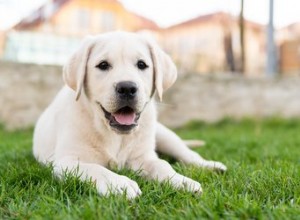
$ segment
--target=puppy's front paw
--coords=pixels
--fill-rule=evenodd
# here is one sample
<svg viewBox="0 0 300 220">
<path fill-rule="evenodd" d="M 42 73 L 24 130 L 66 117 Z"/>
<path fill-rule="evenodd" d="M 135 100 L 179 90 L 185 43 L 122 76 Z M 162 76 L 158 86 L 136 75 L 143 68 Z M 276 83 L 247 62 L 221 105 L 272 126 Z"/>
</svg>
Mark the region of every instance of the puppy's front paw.
<svg viewBox="0 0 300 220">
<path fill-rule="evenodd" d="M 202 190 L 203 191 L 200 183 L 193 180 L 189 178 L 179 174 L 175 174 L 174 176 L 169 179 L 170 183 L 176 188 L 181 189 L 185 189 L 191 192 L 202 194 Z"/>
<path fill-rule="evenodd" d="M 222 164 L 224 163 L 213 161 L 209 161 L 213 163 L 212 165 L 212 169 L 219 170 L 225 172 L 227 169 L 226 165 Z"/>
<path fill-rule="evenodd" d="M 98 191 L 100 195 L 119 194 L 126 194 L 127 199 L 133 199 L 137 197 L 142 193 L 137 183 L 134 181 L 125 176 L 118 176 L 111 178 L 107 178 L 106 181 L 102 180 L 97 180 L 96 185 Z"/>
<path fill-rule="evenodd" d="M 197 166 L 206 168 L 219 171 L 225 172 L 227 169 L 227 168 L 223 163 L 215 161 L 209 161 L 204 159 L 196 153 L 194 152 L 187 157 L 189 159 L 185 159 L 185 163 L 190 164 L 196 165 Z"/>
<path fill-rule="evenodd" d="M 227 168 L 223 163 L 215 161 L 200 160 L 197 162 L 193 164 L 210 169 L 224 172 L 228 169 Z"/>
</svg>

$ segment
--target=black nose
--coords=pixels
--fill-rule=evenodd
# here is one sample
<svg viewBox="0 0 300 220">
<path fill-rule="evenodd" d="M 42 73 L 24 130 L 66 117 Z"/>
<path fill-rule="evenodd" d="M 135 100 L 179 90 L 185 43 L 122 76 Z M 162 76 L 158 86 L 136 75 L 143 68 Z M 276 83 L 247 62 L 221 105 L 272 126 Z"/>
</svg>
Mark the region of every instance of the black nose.
<svg viewBox="0 0 300 220">
<path fill-rule="evenodd" d="M 136 94 L 138 89 L 136 83 L 135 83 L 131 81 L 123 81 L 118 83 L 117 82 L 116 88 L 116 92 L 119 97 L 123 99 L 131 99 L 135 98 Z"/>
</svg>

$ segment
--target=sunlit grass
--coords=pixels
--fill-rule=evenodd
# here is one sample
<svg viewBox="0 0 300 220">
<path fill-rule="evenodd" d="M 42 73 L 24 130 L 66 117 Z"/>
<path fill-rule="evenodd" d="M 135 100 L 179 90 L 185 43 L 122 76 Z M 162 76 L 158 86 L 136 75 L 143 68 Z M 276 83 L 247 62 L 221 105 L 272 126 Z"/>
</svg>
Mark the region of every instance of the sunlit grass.
<svg viewBox="0 0 300 220">
<path fill-rule="evenodd" d="M 176 131 L 182 138 L 200 138 L 208 142 L 205 147 L 194 149 L 204 157 L 224 162 L 228 167 L 228 172 L 220 174 L 190 166 L 186 167 L 177 163 L 172 163 L 173 167 L 179 172 L 201 182 L 205 193 L 200 197 L 187 192 L 175 190 L 167 184 L 160 184 L 154 181 L 148 181 L 127 170 L 118 171 L 137 181 L 143 192 L 142 196 L 132 201 L 127 200 L 121 196 L 112 196 L 105 198 L 98 195 L 92 184 L 84 183 L 73 177 L 68 177 L 63 181 L 54 178 L 50 168 L 39 165 L 34 159 L 31 152 L 32 138 L 32 129 L 10 132 L 0 129 L 0 219 L 7 219 L 167 219 L 279 219 L 300 219 L 300 121 L 294 120 L 268 119 L 264 121 L 246 120 L 239 122 L 227 120 L 211 125 L 198 122 L 191 123 Z"/>
</svg>

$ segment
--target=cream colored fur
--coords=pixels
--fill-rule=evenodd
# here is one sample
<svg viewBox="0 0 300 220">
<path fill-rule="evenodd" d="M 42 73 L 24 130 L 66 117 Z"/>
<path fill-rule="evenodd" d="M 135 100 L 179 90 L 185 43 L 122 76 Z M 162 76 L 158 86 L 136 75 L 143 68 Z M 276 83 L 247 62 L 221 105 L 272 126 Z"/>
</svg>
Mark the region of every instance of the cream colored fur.
<svg viewBox="0 0 300 220">
<path fill-rule="evenodd" d="M 40 117 L 36 125 L 34 135 L 33 153 L 37 160 L 44 164 L 53 163 L 55 175 L 62 176 L 65 171 L 76 171 L 82 180 L 93 180 L 99 193 L 105 195 L 110 193 L 121 194 L 126 192 L 127 198 L 133 198 L 141 194 L 141 190 L 135 181 L 111 171 L 111 167 L 126 167 L 139 172 L 143 176 L 160 181 L 169 181 L 175 188 L 182 188 L 197 193 L 201 193 L 202 189 L 199 183 L 174 171 L 168 162 L 158 158 L 156 150 L 171 156 L 184 163 L 215 169 L 226 170 L 226 166 L 219 162 L 207 161 L 191 150 L 186 145 L 175 133 L 156 121 L 155 103 L 151 95 L 154 88 L 161 100 L 163 92 L 173 84 L 176 79 L 177 74 L 175 66 L 169 57 L 153 42 L 138 34 L 119 32 L 113 32 L 96 36 L 89 37 L 84 40 L 81 46 L 74 54 L 64 68 L 63 78 L 66 84 L 58 94 L 54 100 Z M 111 128 L 100 107 L 99 103 L 110 112 L 116 111 L 116 104 L 114 90 L 116 83 L 128 80 L 135 82 L 139 87 L 137 109 L 142 112 L 139 121 L 139 125 L 128 134 L 121 134 Z M 107 59 L 113 65 L 109 71 L 102 71 L 94 66 Z M 142 71 L 135 66 L 138 59 L 143 59 L 149 66 L 146 70 Z M 196 142 L 190 142 L 191 146 Z"/>
</svg>

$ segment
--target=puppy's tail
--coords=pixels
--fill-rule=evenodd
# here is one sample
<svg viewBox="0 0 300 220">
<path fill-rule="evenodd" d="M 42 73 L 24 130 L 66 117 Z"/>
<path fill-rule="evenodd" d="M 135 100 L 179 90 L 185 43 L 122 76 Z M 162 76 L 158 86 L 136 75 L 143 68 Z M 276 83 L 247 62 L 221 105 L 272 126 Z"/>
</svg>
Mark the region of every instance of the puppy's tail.
<svg viewBox="0 0 300 220">
<path fill-rule="evenodd" d="M 193 140 L 183 140 L 184 143 L 190 148 L 202 147 L 203 146 L 206 144 L 205 141 L 201 140 L 196 140 L 197 139 Z"/>
</svg>

